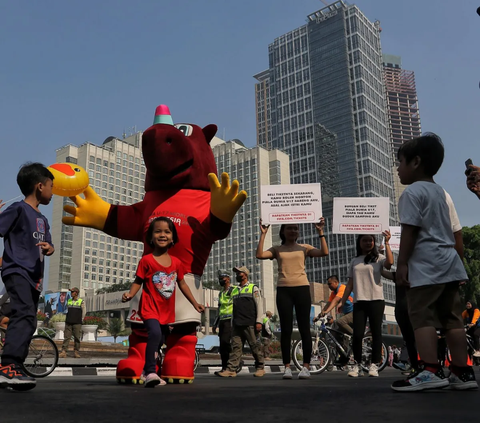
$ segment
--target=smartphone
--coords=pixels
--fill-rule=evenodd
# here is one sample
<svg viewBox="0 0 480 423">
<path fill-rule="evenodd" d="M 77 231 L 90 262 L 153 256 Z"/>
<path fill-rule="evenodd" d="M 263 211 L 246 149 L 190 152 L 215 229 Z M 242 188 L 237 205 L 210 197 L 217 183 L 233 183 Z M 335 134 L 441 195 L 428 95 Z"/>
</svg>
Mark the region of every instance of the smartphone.
<svg viewBox="0 0 480 423">
<path fill-rule="evenodd" d="M 471 170 L 470 165 L 473 165 L 473 163 L 471 159 L 469 157 L 469 159 L 465 161 L 466 170 L 465 173 L 467 176 L 471 173 L 472 169 Z"/>
</svg>

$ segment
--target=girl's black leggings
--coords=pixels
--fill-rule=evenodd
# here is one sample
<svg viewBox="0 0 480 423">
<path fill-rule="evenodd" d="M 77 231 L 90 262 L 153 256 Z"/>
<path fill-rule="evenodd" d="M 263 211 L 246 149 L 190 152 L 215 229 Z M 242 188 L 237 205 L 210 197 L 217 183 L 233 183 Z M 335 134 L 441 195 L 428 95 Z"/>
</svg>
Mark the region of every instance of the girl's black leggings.
<svg viewBox="0 0 480 423">
<path fill-rule="evenodd" d="M 301 286 L 297 287 L 278 287 L 276 302 L 279 315 L 281 330 L 281 347 L 283 363 L 290 364 L 291 356 L 291 339 L 293 328 L 293 310 L 295 307 L 295 311 L 298 327 L 302 341 L 303 351 L 303 362 L 309 364 L 311 359 L 312 345 L 312 339 L 310 329 L 310 321 L 311 299 L 309 286 Z"/>
<path fill-rule="evenodd" d="M 371 301 L 359 301 L 354 304 L 353 313 L 353 343 L 352 347 L 355 361 L 360 364 L 362 360 L 362 343 L 366 326 L 367 319 L 368 317 L 372 339 L 372 363 L 379 364 L 382 360 L 381 352 L 382 348 L 382 327 L 385 304 L 384 300 L 375 300 Z"/>
</svg>

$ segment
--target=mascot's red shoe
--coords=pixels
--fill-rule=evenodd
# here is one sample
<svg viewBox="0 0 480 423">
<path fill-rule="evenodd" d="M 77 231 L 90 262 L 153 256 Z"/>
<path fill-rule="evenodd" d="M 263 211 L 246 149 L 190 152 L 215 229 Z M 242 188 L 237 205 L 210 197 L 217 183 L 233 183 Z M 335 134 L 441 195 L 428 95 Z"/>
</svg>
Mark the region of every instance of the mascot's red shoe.
<svg viewBox="0 0 480 423">
<path fill-rule="evenodd" d="M 194 378 L 194 372 L 195 350 L 197 339 L 196 334 L 185 335 L 172 333 L 167 338 L 167 350 L 161 368 L 161 377 L 169 383 L 173 383 L 176 381 L 180 383 L 192 383 Z"/>
</svg>

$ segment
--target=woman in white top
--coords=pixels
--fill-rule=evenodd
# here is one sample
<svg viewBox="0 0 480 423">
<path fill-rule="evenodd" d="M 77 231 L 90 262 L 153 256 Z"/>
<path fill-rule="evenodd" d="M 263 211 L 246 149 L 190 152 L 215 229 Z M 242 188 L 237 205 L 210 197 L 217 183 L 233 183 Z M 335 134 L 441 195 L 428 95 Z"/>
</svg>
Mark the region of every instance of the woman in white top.
<svg viewBox="0 0 480 423">
<path fill-rule="evenodd" d="M 281 343 L 282 357 L 285 368 L 284 379 L 292 379 L 290 364 L 291 338 L 293 327 L 293 309 L 295 311 L 299 332 L 302 340 L 303 352 L 303 367 L 299 375 L 299 379 L 307 379 L 311 376 L 309 371 L 312 347 L 312 341 L 310 329 L 310 314 L 311 306 L 310 285 L 305 270 L 305 261 L 307 257 L 322 257 L 328 255 L 328 249 L 325 238 L 324 231 L 325 219 L 322 217 L 315 227 L 319 235 L 321 248 L 318 249 L 310 245 L 296 243 L 299 236 L 299 224 L 282 224 L 280 230 L 281 245 L 272 247 L 264 252 L 264 242 L 269 226 L 263 225 L 260 219 L 260 226 L 261 234 L 255 258 L 262 260 L 269 259 L 277 259 L 278 269 L 277 296 L 276 300 L 281 329 Z"/>
<path fill-rule="evenodd" d="M 368 317 L 372 340 L 372 360 L 369 370 L 369 376 L 378 377 L 378 368 L 377 364 L 381 362 L 382 344 L 382 327 L 385 304 L 381 276 L 382 268 L 389 270 L 393 263 L 393 256 L 389 243 L 391 236 L 389 230 L 382 233 L 385 238 L 385 256 L 378 253 L 374 235 L 358 235 L 356 243 L 357 256 L 350 263 L 348 274 L 348 282 L 342 299 L 338 305 L 339 309 L 345 303 L 351 292 L 355 291 L 353 314 L 353 352 L 356 363 L 347 375 L 351 377 L 358 377 L 362 371 L 360 365 L 362 358 L 362 345 L 366 324 Z"/>
</svg>

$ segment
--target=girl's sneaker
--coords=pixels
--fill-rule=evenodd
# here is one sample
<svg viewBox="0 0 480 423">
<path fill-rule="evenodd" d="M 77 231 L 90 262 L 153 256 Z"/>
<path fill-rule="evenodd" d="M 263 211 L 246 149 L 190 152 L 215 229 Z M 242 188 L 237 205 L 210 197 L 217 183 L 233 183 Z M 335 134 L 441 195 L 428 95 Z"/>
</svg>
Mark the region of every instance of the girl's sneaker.
<svg viewBox="0 0 480 423">
<path fill-rule="evenodd" d="M 164 385 L 167 383 L 159 377 L 156 373 L 150 373 L 146 376 L 144 372 L 142 372 L 141 378 L 144 382 L 146 388 L 152 388 L 158 385 Z"/>
<path fill-rule="evenodd" d="M 298 379 L 310 379 L 310 370 L 305 367 L 303 367 L 298 376 Z"/>
<path fill-rule="evenodd" d="M 283 375 L 283 379 L 292 379 L 293 375 L 292 374 L 291 368 L 289 367 L 285 367 L 285 370 Z"/>
<path fill-rule="evenodd" d="M 361 373 L 362 371 L 359 365 L 358 364 L 354 364 L 351 368 L 352 369 L 348 372 L 348 376 L 351 377 L 357 377 L 361 376 Z"/>
<path fill-rule="evenodd" d="M 370 377 L 377 377 L 379 376 L 378 367 L 376 364 L 372 363 L 371 363 L 369 367 L 369 372 L 368 372 Z"/>
</svg>

